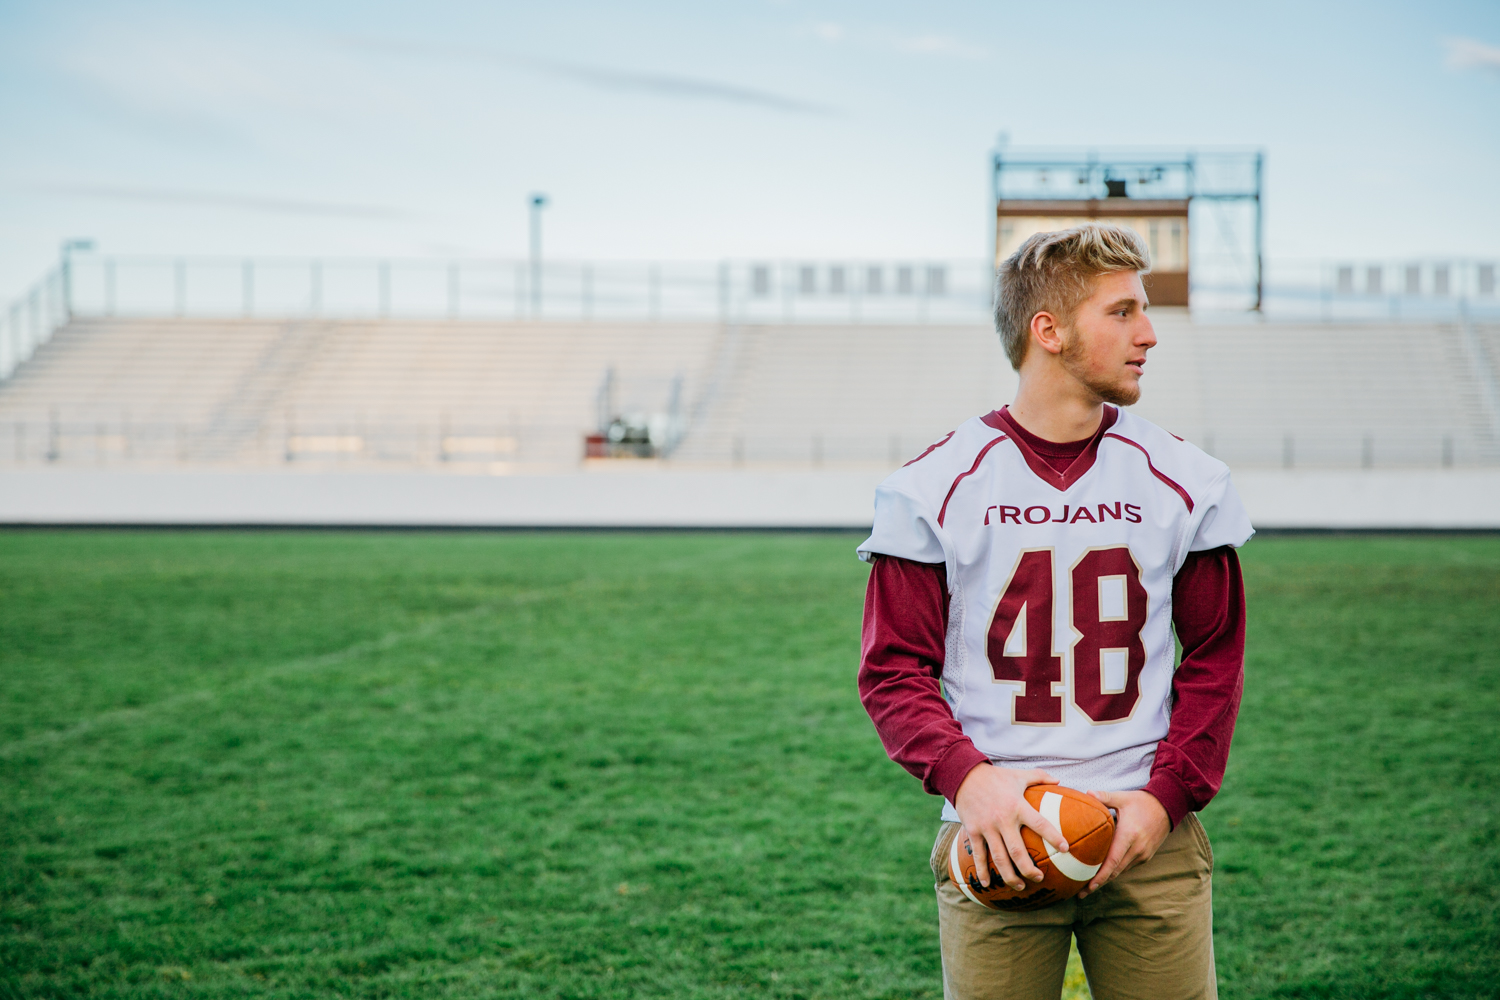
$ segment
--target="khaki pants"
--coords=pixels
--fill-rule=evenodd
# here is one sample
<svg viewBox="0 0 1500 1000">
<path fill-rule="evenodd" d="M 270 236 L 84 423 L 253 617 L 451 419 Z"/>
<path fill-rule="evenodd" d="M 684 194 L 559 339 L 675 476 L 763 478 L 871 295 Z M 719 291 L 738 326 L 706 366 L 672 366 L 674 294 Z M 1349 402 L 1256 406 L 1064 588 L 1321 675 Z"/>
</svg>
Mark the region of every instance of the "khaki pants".
<svg viewBox="0 0 1500 1000">
<path fill-rule="evenodd" d="M 1211 876 L 1213 862 L 1209 839 L 1195 815 L 1188 815 L 1169 835 L 1154 857 L 1083 900 L 1070 899 L 1033 912 L 992 911 L 966 898 L 947 876 L 947 858 L 951 842 L 961 828 L 958 823 L 943 823 L 930 860 L 937 883 L 945 998 L 957 1000 L 1059 1000 L 1071 938 L 1075 937 L 1094 1000 L 1182 1000 L 1217 997 L 1212 941 Z"/>
</svg>

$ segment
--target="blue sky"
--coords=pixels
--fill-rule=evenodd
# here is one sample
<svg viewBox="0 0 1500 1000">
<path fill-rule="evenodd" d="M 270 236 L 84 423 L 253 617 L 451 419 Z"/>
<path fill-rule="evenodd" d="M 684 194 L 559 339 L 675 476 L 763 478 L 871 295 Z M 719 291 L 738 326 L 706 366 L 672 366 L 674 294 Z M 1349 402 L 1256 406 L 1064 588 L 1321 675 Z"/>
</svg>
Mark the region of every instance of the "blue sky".
<svg viewBox="0 0 1500 1000">
<path fill-rule="evenodd" d="M 546 191 L 548 255 L 602 259 L 839 256 L 983 256 L 989 243 L 988 154 L 1002 130 L 1014 145 L 1256 145 L 1267 151 L 1267 244 L 1272 257 L 1500 255 L 1500 5 L 1492 2 L 1211 4 L 774 2 L 464 3 L 460 2 L 54 3 L 0 1 L 0 302 L 10 300 L 50 264 L 63 237 L 93 237 L 107 253 L 509 256 L 526 252 L 526 195 Z"/>
</svg>

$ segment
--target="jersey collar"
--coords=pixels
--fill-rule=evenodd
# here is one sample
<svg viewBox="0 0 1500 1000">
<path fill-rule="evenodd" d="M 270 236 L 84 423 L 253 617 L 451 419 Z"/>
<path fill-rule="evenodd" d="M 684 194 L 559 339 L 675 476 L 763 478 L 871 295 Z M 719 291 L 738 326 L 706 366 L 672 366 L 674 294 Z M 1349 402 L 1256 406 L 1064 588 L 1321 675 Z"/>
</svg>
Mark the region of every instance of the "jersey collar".
<svg viewBox="0 0 1500 1000">
<path fill-rule="evenodd" d="M 1057 473 L 1030 445 L 1026 439 L 1033 436 L 1016 422 L 1006 406 L 981 418 L 985 424 L 1007 433 L 1034 474 L 1059 491 L 1066 491 L 1088 472 L 1096 460 L 1099 445 L 1106 433 L 1118 420 L 1119 412 L 1117 407 L 1105 404 L 1100 424 L 1083 449 L 1063 473 Z"/>
</svg>

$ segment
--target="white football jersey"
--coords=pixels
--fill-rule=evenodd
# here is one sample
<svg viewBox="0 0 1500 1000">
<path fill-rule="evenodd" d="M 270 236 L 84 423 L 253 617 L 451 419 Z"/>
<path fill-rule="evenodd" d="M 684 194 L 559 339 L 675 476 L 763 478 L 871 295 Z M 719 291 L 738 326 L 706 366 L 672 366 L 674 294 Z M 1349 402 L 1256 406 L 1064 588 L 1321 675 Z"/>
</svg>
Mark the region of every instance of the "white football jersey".
<svg viewBox="0 0 1500 1000">
<path fill-rule="evenodd" d="M 997 413 L 974 418 L 884 481 L 876 492 L 874 532 L 858 549 L 861 559 L 882 554 L 946 566 L 950 604 L 942 687 L 953 714 L 980 751 L 1001 766 L 1045 768 L 1063 784 L 1082 789 L 1123 790 L 1146 786 L 1157 742 L 1168 734 L 1175 655 L 1172 625 L 1172 580 L 1190 552 L 1244 544 L 1254 532 L 1224 463 L 1142 419 L 1119 409 L 1114 423 L 1060 476 L 1019 439 Z M 944 819 L 958 819 L 951 803 L 945 803 Z"/>
</svg>

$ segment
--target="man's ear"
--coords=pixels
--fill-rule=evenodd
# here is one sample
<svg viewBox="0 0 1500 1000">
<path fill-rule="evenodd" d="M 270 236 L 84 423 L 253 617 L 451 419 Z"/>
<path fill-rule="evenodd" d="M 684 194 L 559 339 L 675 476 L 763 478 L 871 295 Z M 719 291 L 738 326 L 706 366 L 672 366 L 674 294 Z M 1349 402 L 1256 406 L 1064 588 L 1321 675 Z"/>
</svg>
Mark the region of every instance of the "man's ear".
<svg viewBox="0 0 1500 1000">
<path fill-rule="evenodd" d="M 1044 350 L 1051 354 L 1060 354 L 1063 349 L 1063 339 L 1061 327 L 1053 313 L 1040 311 L 1033 315 L 1030 325 L 1031 339 Z"/>
</svg>

